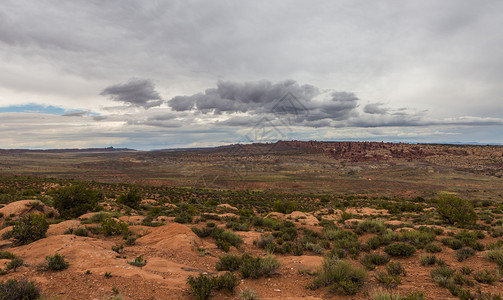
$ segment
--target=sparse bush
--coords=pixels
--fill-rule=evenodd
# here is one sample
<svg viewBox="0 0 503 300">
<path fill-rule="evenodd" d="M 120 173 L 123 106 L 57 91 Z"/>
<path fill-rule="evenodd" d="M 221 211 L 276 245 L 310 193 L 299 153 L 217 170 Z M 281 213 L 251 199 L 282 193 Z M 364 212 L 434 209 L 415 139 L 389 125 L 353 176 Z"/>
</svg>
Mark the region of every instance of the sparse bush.
<svg viewBox="0 0 503 300">
<path fill-rule="evenodd" d="M 200 229 L 196 227 L 191 227 L 191 229 L 198 237 L 203 238 L 207 237 L 211 235 L 214 229 L 214 227 L 205 227 L 201 229 Z"/>
<path fill-rule="evenodd" d="M 378 290 L 380 291 L 375 291 L 371 294 L 371 298 L 374 300 L 425 300 L 425 297 L 424 292 L 418 291 L 412 291 L 408 292 L 406 296 L 402 296 L 399 294 L 391 294 L 389 291 L 385 290 Z"/>
<path fill-rule="evenodd" d="M 399 262 L 391 262 L 386 265 L 386 270 L 388 274 L 393 275 L 401 275 L 406 276 L 406 271 L 402 264 Z"/>
<path fill-rule="evenodd" d="M 134 209 L 139 209 L 140 207 L 141 197 L 138 193 L 136 188 L 132 188 L 126 193 L 120 195 L 117 199 L 117 203 L 121 204 L 126 205 Z"/>
<path fill-rule="evenodd" d="M 503 250 L 491 250 L 485 253 L 485 258 L 489 260 L 490 261 L 495 262 L 499 266 L 502 271 L 503 269 Z"/>
<path fill-rule="evenodd" d="M 459 262 L 460 262 L 470 257 L 475 255 L 475 250 L 474 250 L 471 248 L 462 248 L 456 251 L 456 257 Z"/>
<path fill-rule="evenodd" d="M 21 245 L 28 244 L 37 240 L 44 238 L 49 227 L 49 224 L 46 219 L 45 215 L 41 214 L 29 214 L 24 216 L 17 221 L 15 223 L 12 231 L 8 232 L 8 233 L 5 237 L 10 237 L 16 240 L 15 244 Z"/>
<path fill-rule="evenodd" d="M 432 255 L 425 255 L 420 258 L 420 264 L 423 266 L 430 266 L 434 265 L 437 261 L 437 260 L 436 256 Z"/>
<path fill-rule="evenodd" d="M 318 274 L 309 286 L 310 288 L 315 289 L 326 286 L 330 287 L 330 290 L 337 293 L 345 295 L 350 295 L 355 294 L 367 279 L 367 271 L 363 268 L 353 267 L 350 262 L 336 259 L 325 259 L 322 268 L 318 273 Z"/>
<path fill-rule="evenodd" d="M 16 272 L 18 267 L 22 266 L 24 262 L 23 261 L 21 258 L 13 258 L 6 266 L 6 271 L 13 270 L 15 272 Z"/>
<path fill-rule="evenodd" d="M 414 254 L 416 251 L 414 247 L 408 244 L 399 242 L 386 246 L 384 250 L 388 255 L 395 257 L 408 257 Z"/>
<path fill-rule="evenodd" d="M 142 267 L 146 265 L 147 261 L 142 256 L 138 256 L 133 260 L 128 262 L 128 264 L 139 267 Z"/>
<path fill-rule="evenodd" d="M 477 215 L 473 208 L 473 205 L 468 201 L 457 197 L 452 195 L 441 195 L 437 202 L 437 211 L 441 217 L 443 217 L 449 224 L 462 226 L 475 224 L 477 219 Z"/>
<path fill-rule="evenodd" d="M 492 272 L 488 270 L 482 270 L 484 271 L 475 272 L 473 276 L 475 280 L 481 283 L 492 284 L 498 279 L 499 275 L 499 273 L 492 271 L 494 272 Z"/>
<path fill-rule="evenodd" d="M 297 207 L 297 203 L 294 201 L 282 201 L 278 200 L 273 202 L 273 211 L 278 212 L 285 214 L 289 214 L 293 212 Z"/>
<path fill-rule="evenodd" d="M 54 206 L 59 212 L 62 217 L 68 219 L 79 217 L 80 215 L 84 214 L 88 211 L 95 211 L 98 207 L 98 202 L 100 199 L 99 193 L 80 184 L 63 187 L 57 190 L 54 195 Z"/>
<path fill-rule="evenodd" d="M 473 271 L 473 269 L 469 267 L 465 266 L 463 266 L 462 268 L 461 266 L 460 272 L 464 275 L 470 275 Z"/>
<path fill-rule="evenodd" d="M 260 260 L 260 267 L 262 275 L 266 277 L 269 277 L 275 274 L 276 270 L 280 267 L 280 262 L 270 254 L 269 254 Z"/>
<path fill-rule="evenodd" d="M 239 295 L 239 299 L 242 300 L 257 300 L 260 298 L 255 290 L 251 289 L 248 289 L 247 286 L 244 290 L 240 291 Z"/>
<path fill-rule="evenodd" d="M 378 272 L 375 272 L 374 277 L 378 282 L 382 284 L 387 288 L 393 288 L 401 284 L 401 277 L 398 275 L 391 274 L 384 272 L 380 271 L 376 271 Z"/>
<path fill-rule="evenodd" d="M 40 298 L 40 291 L 33 281 L 28 281 L 24 279 L 19 280 L 15 279 L 11 279 L 0 283 L 0 299 L 5 300 L 34 300 Z"/>
<path fill-rule="evenodd" d="M 434 282 L 436 282 L 439 286 L 443 287 L 447 287 L 448 286 L 450 281 L 449 280 L 451 279 L 455 272 L 455 270 L 450 268 L 446 266 L 439 266 L 431 271 L 430 274 Z"/>
</svg>

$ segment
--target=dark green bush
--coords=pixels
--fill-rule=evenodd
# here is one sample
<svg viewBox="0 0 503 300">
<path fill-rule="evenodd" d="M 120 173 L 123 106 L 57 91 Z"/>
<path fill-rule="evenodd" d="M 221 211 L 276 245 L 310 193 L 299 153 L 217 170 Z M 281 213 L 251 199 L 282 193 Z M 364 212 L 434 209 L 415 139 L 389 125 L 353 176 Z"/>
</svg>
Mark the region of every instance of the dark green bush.
<svg viewBox="0 0 503 300">
<path fill-rule="evenodd" d="M 45 260 L 47 261 L 38 267 L 41 270 L 45 270 L 60 271 L 68 268 L 69 264 L 69 263 L 65 261 L 64 257 L 59 254 L 60 253 L 56 253 L 52 256 L 46 256 Z"/>
<path fill-rule="evenodd" d="M 457 239 L 448 238 L 444 238 L 441 240 L 442 244 L 443 244 L 450 248 L 454 250 L 457 250 L 463 247 L 463 242 Z"/>
<path fill-rule="evenodd" d="M 430 266 L 434 265 L 437 261 L 437 260 L 436 256 L 432 255 L 425 255 L 420 258 L 420 264 L 423 266 Z"/>
<path fill-rule="evenodd" d="M 475 224 L 477 219 L 477 215 L 472 205 L 469 201 L 462 199 L 453 195 L 441 195 L 437 202 L 437 211 L 441 217 L 443 217 L 449 224 L 454 225 L 462 226 Z"/>
<path fill-rule="evenodd" d="M 99 193 L 80 184 L 62 187 L 57 190 L 53 196 L 54 200 L 54 206 L 59 212 L 62 217 L 67 219 L 76 218 L 84 214 L 88 211 L 94 211 L 98 209 L 98 202 L 101 198 Z"/>
<path fill-rule="evenodd" d="M 382 234 L 374 236 L 367 240 L 367 241 L 366 245 L 371 249 L 376 249 L 380 247 L 381 246 L 386 246 L 399 239 L 399 236 L 394 232 L 391 231 L 387 231 Z"/>
<path fill-rule="evenodd" d="M 327 286 L 334 292 L 345 295 L 351 295 L 355 294 L 367 279 L 367 271 L 363 268 L 353 267 L 350 262 L 336 259 L 327 258 L 324 262 L 322 268 L 309 286 L 309 288 L 314 289 Z"/>
<path fill-rule="evenodd" d="M 28 281 L 24 279 L 19 280 L 15 279 L 10 279 L 5 282 L 0 282 L 0 300 L 34 300 L 40 298 L 40 291 L 33 281 Z"/>
<path fill-rule="evenodd" d="M 224 255 L 219 258 L 220 260 L 216 265 L 216 269 L 219 271 L 226 271 L 224 270 L 230 271 L 234 271 L 238 270 L 242 262 L 241 257 L 234 255 Z"/>
<path fill-rule="evenodd" d="M 21 245 L 30 243 L 40 239 L 44 238 L 49 227 L 49 224 L 46 219 L 45 215 L 41 214 L 29 214 L 24 216 L 17 221 L 15 223 L 12 231 L 8 232 L 6 237 L 10 237 L 16 240 L 16 244 Z"/>
<path fill-rule="evenodd" d="M 437 253 L 442 251 L 442 248 L 436 244 L 430 243 L 425 246 L 425 251 L 431 253 Z"/>
<path fill-rule="evenodd" d="M 87 229 L 83 228 L 78 228 L 74 230 L 73 229 L 73 234 L 78 236 L 82 236 L 87 237 L 89 234 Z"/>
<path fill-rule="evenodd" d="M 188 277 L 187 282 L 189 285 L 191 290 L 195 297 L 199 300 L 204 300 L 209 298 L 211 294 L 212 290 L 214 286 L 214 278 L 209 275 L 205 275 L 201 273 L 200 273 L 198 277 L 195 277 L 191 275 Z"/>
<path fill-rule="evenodd" d="M 129 192 L 122 194 L 117 198 L 117 203 L 125 205 L 130 207 L 134 209 L 139 209 L 140 207 L 141 197 L 138 193 L 136 188 L 133 188 L 129 190 Z"/>
<path fill-rule="evenodd" d="M 395 257 L 407 257 L 412 255 L 416 252 L 415 248 L 411 245 L 404 243 L 399 242 L 386 246 L 384 250 L 388 255 Z"/>
<path fill-rule="evenodd" d="M 378 265 L 383 265 L 389 262 L 390 261 L 390 257 L 388 255 L 384 255 L 373 253 L 369 254 L 365 254 L 363 258 L 362 257 L 361 262 L 368 270 L 372 270 Z"/>
<path fill-rule="evenodd" d="M 216 277 L 214 277 L 213 287 L 217 290 L 226 290 L 230 292 L 233 292 L 236 286 L 238 285 L 240 281 L 233 273 L 229 272 L 228 272 L 224 274 Z"/>
<path fill-rule="evenodd" d="M 7 251 L 6 251 L 0 251 L 0 259 L 13 259 L 17 257 L 12 253 Z"/>
</svg>

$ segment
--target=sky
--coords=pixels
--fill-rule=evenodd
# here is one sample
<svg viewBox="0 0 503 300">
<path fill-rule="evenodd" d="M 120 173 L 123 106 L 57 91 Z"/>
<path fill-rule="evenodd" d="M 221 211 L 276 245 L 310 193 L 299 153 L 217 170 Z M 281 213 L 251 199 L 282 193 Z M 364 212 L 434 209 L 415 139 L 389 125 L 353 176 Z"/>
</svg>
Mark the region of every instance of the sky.
<svg viewBox="0 0 503 300">
<path fill-rule="evenodd" d="M 86 0 L 64 1 L 40 0 L 4 0 L 0 6 L 0 148 L 48 149 L 53 148 L 124 147 L 144 150 L 187 147 L 205 147 L 237 143 L 268 142 L 279 140 L 371 141 L 446 143 L 503 143 L 503 1 L 489 0 L 360 1 L 356 0 L 206 1 L 176 1 Z"/>
</svg>

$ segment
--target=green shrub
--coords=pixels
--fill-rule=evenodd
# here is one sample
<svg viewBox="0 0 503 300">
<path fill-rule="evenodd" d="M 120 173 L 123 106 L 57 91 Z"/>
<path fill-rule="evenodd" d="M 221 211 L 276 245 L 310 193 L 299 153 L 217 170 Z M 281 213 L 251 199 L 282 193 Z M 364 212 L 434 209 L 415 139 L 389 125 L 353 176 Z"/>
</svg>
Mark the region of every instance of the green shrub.
<svg viewBox="0 0 503 300">
<path fill-rule="evenodd" d="M 435 240 L 436 236 L 436 234 L 432 231 L 426 231 L 422 230 L 424 231 L 405 231 L 401 233 L 401 240 L 409 242 L 416 247 L 420 249 L 424 247 L 424 245 L 428 244 Z"/>
<path fill-rule="evenodd" d="M 475 250 L 474 250 L 471 248 L 462 248 L 458 250 L 457 250 L 455 255 L 456 255 L 457 260 L 460 262 L 470 257 L 475 255 Z"/>
<path fill-rule="evenodd" d="M 469 267 L 465 266 L 463 266 L 462 268 L 461 266 L 460 272 L 464 275 L 470 275 L 473 271 L 473 269 Z"/>
<path fill-rule="evenodd" d="M 408 244 L 399 242 L 386 246 L 384 250 L 388 255 L 395 257 L 408 257 L 414 254 L 416 251 L 414 247 Z"/>
<path fill-rule="evenodd" d="M 372 233 L 376 233 L 380 234 L 385 232 L 387 230 L 385 225 L 381 221 L 375 220 L 365 220 L 362 222 L 358 223 L 358 224 L 355 229 L 355 233 L 360 234 L 358 235 L 365 233 L 365 232 Z"/>
<path fill-rule="evenodd" d="M 257 239 L 256 244 L 259 248 L 266 249 L 270 244 L 274 244 L 274 238 L 272 234 L 262 234 L 258 240 Z"/>
<path fill-rule="evenodd" d="M 139 267 L 142 267 L 146 265 L 147 262 L 148 261 L 141 256 L 137 256 L 134 260 L 128 262 L 128 264 Z"/>
<path fill-rule="evenodd" d="M 361 262 L 368 270 L 372 270 L 378 265 L 383 265 L 389 262 L 391 258 L 387 255 L 383 255 L 372 253 L 370 254 L 365 254 L 363 258 L 362 257 Z"/>
<path fill-rule="evenodd" d="M 382 284 L 387 288 L 392 288 L 396 287 L 401 284 L 401 277 L 398 275 L 390 274 L 386 272 L 379 271 L 375 272 L 374 277 L 378 282 Z"/>
<path fill-rule="evenodd" d="M 337 293 L 345 295 L 350 295 L 355 294 L 367 279 L 367 271 L 363 268 L 353 267 L 350 262 L 336 259 L 326 258 L 320 271 L 309 286 L 310 288 L 315 289 L 322 287 L 330 287 L 330 290 Z"/>
<path fill-rule="evenodd" d="M 15 273 L 17 269 L 17 268 L 23 265 L 24 262 L 23 261 L 21 258 L 13 258 L 6 266 L 6 271 L 13 270 Z"/>
<path fill-rule="evenodd" d="M 503 269 L 503 250 L 491 250 L 485 253 L 485 258 L 489 260 L 490 261 L 495 262 L 499 266 L 502 271 Z"/>
<path fill-rule="evenodd" d="M 77 236 L 82 236 L 87 237 L 89 234 L 87 229 L 83 228 L 78 228 L 74 230 L 73 229 L 73 234 Z"/>
<path fill-rule="evenodd" d="M 37 240 L 44 238 L 49 227 L 49 224 L 46 219 L 45 215 L 41 214 L 29 214 L 24 216 L 15 222 L 12 232 L 11 230 L 6 236 L 15 239 L 15 243 L 19 245 L 28 244 Z"/>
<path fill-rule="evenodd" d="M 219 271 L 226 271 L 224 270 L 230 271 L 234 271 L 238 270 L 242 262 L 241 257 L 234 255 L 224 255 L 219 258 L 220 260 L 216 265 L 216 269 Z"/>
<path fill-rule="evenodd" d="M 426 245 L 424 249 L 425 249 L 426 252 L 433 253 L 438 253 L 442 251 L 442 248 L 436 244 L 430 243 Z"/>
<path fill-rule="evenodd" d="M 215 228 L 211 234 L 214 239 L 218 242 L 219 240 L 224 243 L 228 243 L 230 245 L 234 246 L 235 248 L 239 248 L 243 241 L 241 237 L 233 232 L 231 231 L 224 230 L 220 228 Z"/>
<path fill-rule="evenodd" d="M 441 217 L 443 217 L 449 224 L 454 225 L 462 226 L 475 224 L 477 219 L 477 215 L 472 205 L 469 201 L 462 199 L 453 195 L 441 195 L 437 202 L 437 211 Z"/>
<path fill-rule="evenodd" d="M 388 274 L 393 275 L 401 275 L 406 276 L 406 271 L 402 264 L 399 262 L 391 262 L 386 265 L 386 270 Z"/>
<path fill-rule="evenodd" d="M 242 261 L 239 269 L 240 273 L 243 278 L 249 278 L 256 279 L 261 277 L 262 276 L 261 271 L 261 265 L 260 258 L 256 257 L 253 257 L 247 254 L 245 254 L 241 257 Z"/>
<path fill-rule="evenodd" d="M 260 264 L 261 274 L 266 277 L 269 277 L 275 274 L 277 269 L 280 267 L 280 262 L 270 254 L 269 254 L 260 260 Z"/>
<path fill-rule="evenodd" d="M 191 229 L 198 237 L 203 238 L 207 237 L 211 235 L 214 229 L 214 227 L 205 227 L 201 229 L 200 229 L 196 227 L 191 227 Z"/>
<path fill-rule="evenodd" d="M 394 232 L 391 231 L 387 231 L 382 234 L 374 236 L 367 240 L 367 241 L 366 245 L 371 249 L 376 249 L 380 247 L 381 246 L 386 246 L 399 239 L 399 236 Z"/>
<path fill-rule="evenodd" d="M 454 250 L 457 250 L 463 247 L 463 242 L 457 239 L 448 238 L 444 238 L 441 240 L 442 244 L 443 244 L 450 248 Z"/>
<path fill-rule="evenodd" d="M 65 261 L 64 257 L 59 254 L 60 253 L 56 253 L 52 256 L 46 256 L 45 261 L 46 262 L 40 265 L 39 264 L 39 269 L 45 271 L 49 270 L 54 271 L 60 271 L 68 268 L 69 264 L 69 263 Z"/>
<path fill-rule="evenodd" d="M 233 274 L 229 272 L 228 272 L 224 274 L 216 277 L 214 277 L 213 288 L 217 290 L 226 290 L 230 292 L 233 292 L 235 288 L 240 282 L 240 280 Z"/>
<path fill-rule="evenodd" d="M 498 276 L 500 274 L 496 274 L 496 272 L 492 272 L 488 270 L 482 270 L 484 271 L 475 272 L 473 276 L 475 280 L 481 283 L 492 284 L 497 280 L 499 279 Z"/>
<path fill-rule="evenodd" d="M 14 259 L 16 257 L 13 253 L 6 251 L 0 251 L 0 259 Z"/>
<path fill-rule="evenodd" d="M 209 298 L 211 294 L 212 290 L 214 286 L 214 280 L 211 276 L 200 273 L 198 277 L 194 277 L 191 275 L 188 277 L 187 282 L 189 285 L 191 290 L 195 297 L 199 300 L 204 300 Z"/>
<path fill-rule="evenodd" d="M 24 279 L 19 280 L 15 279 L 11 279 L 0 283 L 0 299 L 5 300 L 34 300 L 40 298 L 40 291 L 33 281 L 28 281 Z"/>
<path fill-rule="evenodd" d="M 122 235 L 126 236 L 130 234 L 129 227 L 126 223 L 120 220 L 117 220 L 113 218 L 109 215 L 107 215 L 102 218 L 100 230 L 105 236 L 118 235 Z"/>
<path fill-rule="evenodd" d="M 431 271 L 430 274 L 434 282 L 436 282 L 439 286 L 443 287 L 447 287 L 448 285 L 452 283 L 453 282 L 449 280 L 454 276 L 455 270 L 450 268 L 446 266 L 439 266 Z"/>
<path fill-rule="evenodd" d="M 62 187 L 57 190 L 53 196 L 54 200 L 54 206 L 59 212 L 62 217 L 67 219 L 76 218 L 84 214 L 88 211 L 94 211 L 98 209 L 98 202 L 100 199 L 99 193 L 80 184 Z"/>
<path fill-rule="evenodd" d="M 263 258 L 253 257 L 245 253 L 241 258 L 241 264 L 239 270 L 243 278 L 249 278 L 256 279 L 262 277 L 262 276 L 269 277 L 275 274 L 276 270 L 280 267 L 279 261 L 271 255 L 269 254 Z"/>
<path fill-rule="evenodd" d="M 335 248 L 338 248 L 343 249 L 347 252 L 355 257 L 358 256 L 362 246 L 360 242 L 358 240 L 358 236 L 354 233 L 350 231 L 345 231 L 341 230 L 336 236 L 334 241 L 333 243 Z"/>
<path fill-rule="evenodd" d="M 437 261 L 437 260 L 436 256 L 432 255 L 425 255 L 420 258 L 420 264 L 423 266 L 430 266 L 434 265 Z"/>
<path fill-rule="evenodd" d="M 118 197 L 116 202 L 130 207 L 134 209 L 139 209 L 140 207 L 141 197 L 138 193 L 136 188 L 132 188 L 126 193 L 122 194 Z"/>
<path fill-rule="evenodd" d="M 278 200 L 273 202 L 273 211 L 282 213 L 287 214 L 289 214 L 296 210 L 298 205 L 297 204 L 295 201 L 282 201 Z"/>
</svg>

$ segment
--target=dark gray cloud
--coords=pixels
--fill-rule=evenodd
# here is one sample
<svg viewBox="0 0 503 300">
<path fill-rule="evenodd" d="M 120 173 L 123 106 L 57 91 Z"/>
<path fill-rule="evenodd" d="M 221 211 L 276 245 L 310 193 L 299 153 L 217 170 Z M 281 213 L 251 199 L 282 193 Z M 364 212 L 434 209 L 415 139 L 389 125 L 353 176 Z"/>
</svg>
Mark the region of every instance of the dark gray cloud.
<svg viewBox="0 0 503 300">
<path fill-rule="evenodd" d="M 312 85 L 305 84 L 301 85 L 293 80 L 287 80 L 276 83 L 264 80 L 253 82 L 247 82 L 219 81 L 216 88 L 206 89 L 204 93 L 200 93 L 190 96 L 176 96 L 168 101 L 168 105 L 175 111 L 194 111 L 206 114 L 213 114 L 218 115 L 224 113 L 230 114 L 235 113 L 246 113 L 253 115 L 273 114 L 278 116 L 285 115 L 295 115 L 295 123 L 306 121 L 316 121 L 325 119 L 336 120 L 344 120 L 356 114 L 358 98 L 352 93 L 332 91 L 323 91 Z M 231 125 L 244 124 L 249 122 L 239 118 L 228 119 L 225 124 Z"/>
<path fill-rule="evenodd" d="M 134 79 L 127 82 L 114 85 L 107 87 L 99 95 L 106 96 L 115 101 L 134 106 L 142 107 L 146 109 L 153 107 L 160 106 L 164 102 L 159 94 L 155 89 L 155 85 L 149 80 Z"/>
<path fill-rule="evenodd" d="M 67 117 L 81 117 L 86 115 L 89 114 L 89 111 L 78 111 L 76 112 L 71 112 L 63 114 L 62 116 Z"/>
<path fill-rule="evenodd" d="M 289 92 L 306 101 L 310 101 L 312 98 L 320 93 L 318 89 L 311 85 L 299 85 L 295 80 L 286 80 L 281 82 L 275 83 L 265 80 L 260 81 L 248 82 L 219 81 L 216 88 L 210 88 L 201 93 L 190 96 L 176 96 L 169 100 L 168 104 L 173 110 L 178 111 L 196 110 L 205 113 L 213 113 L 217 114 L 226 113 L 245 112 L 262 113 L 272 108 L 272 106 Z"/>
<path fill-rule="evenodd" d="M 388 108 L 383 107 L 384 104 L 382 103 L 370 103 L 366 105 L 365 105 L 364 109 L 363 109 L 365 113 L 372 114 L 385 114 L 388 112 Z"/>
</svg>

